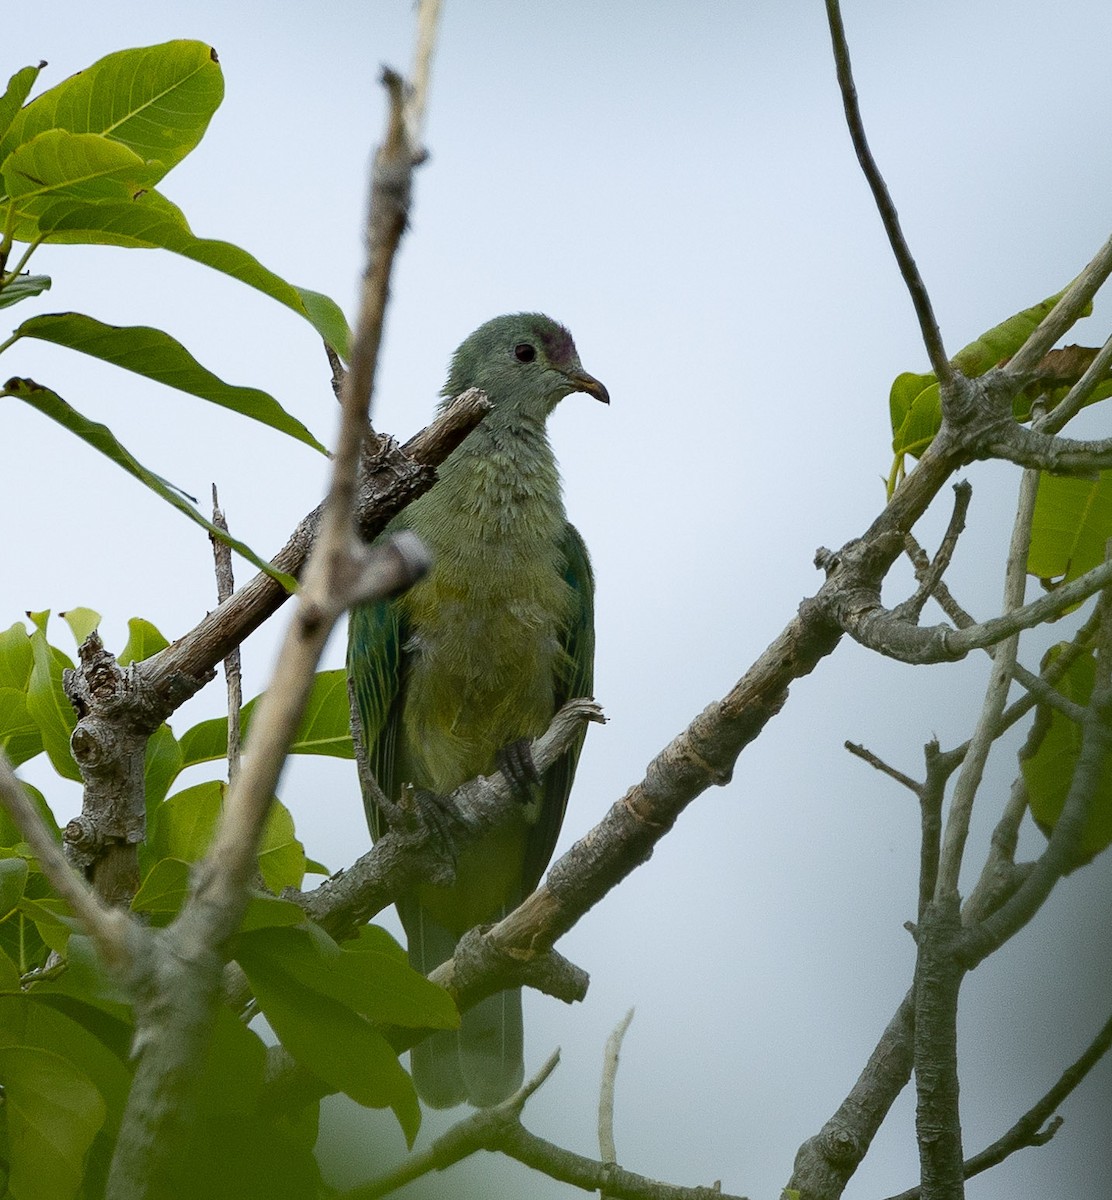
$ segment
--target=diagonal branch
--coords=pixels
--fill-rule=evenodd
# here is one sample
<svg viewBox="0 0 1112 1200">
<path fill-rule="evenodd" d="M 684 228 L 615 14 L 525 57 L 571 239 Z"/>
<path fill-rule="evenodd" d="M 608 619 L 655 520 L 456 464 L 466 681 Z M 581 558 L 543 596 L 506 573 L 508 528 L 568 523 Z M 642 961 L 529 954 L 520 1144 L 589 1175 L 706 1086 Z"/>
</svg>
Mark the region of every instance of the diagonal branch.
<svg viewBox="0 0 1112 1200">
<path fill-rule="evenodd" d="M 857 157 L 870 188 L 902 276 L 910 294 L 931 365 L 944 390 L 952 383 L 955 372 L 946 354 L 927 290 L 903 234 L 893 200 L 868 145 L 853 78 L 848 46 L 838 0 L 827 0 L 826 5 L 838 80 L 849 130 Z"/>
</svg>

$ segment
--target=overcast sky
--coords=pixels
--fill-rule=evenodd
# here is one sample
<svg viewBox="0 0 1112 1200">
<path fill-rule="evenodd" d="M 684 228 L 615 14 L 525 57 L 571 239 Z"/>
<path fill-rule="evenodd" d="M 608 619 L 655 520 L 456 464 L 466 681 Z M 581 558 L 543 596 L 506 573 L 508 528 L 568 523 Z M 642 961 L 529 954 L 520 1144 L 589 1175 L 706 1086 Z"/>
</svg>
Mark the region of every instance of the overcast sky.
<svg viewBox="0 0 1112 1200">
<path fill-rule="evenodd" d="M 596 689 L 611 721 L 588 736 L 561 846 L 588 830 L 673 735 L 729 688 L 819 584 L 812 554 L 860 533 L 881 505 L 890 456 L 887 389 L 899 371 L 927 369 L 915 320 L 845 131 L 819 0 L 515 4 L 505 0 L 447 0 L 413 222 L 397 268 L 375 415 L 379 427 L 406 437 L 429 419 L 451 350 L 480 322 L 503 311 L 542 309 L 571 326 L 585 367 L 610 388 L 612 407 L 569 396 L 552 422 L 570 514 L 590 545 L 598 580 Z M 912 671 L 846 644 L 793 689 L 789 705 L 741 759 L 732 783 L 697 800 L 651 860 L 560 944 L 593 978 L 588 1000 L 573 1009 L 535 995 L 526 1002 L 527 1072 L 562 1045 L 564 1063 L 526 1111 L 532 1130 L 592 1155 L 599 1063 L 608 1031 L 635 1004 L 618 1082 L 617 1157 L 627 1168 L 680 1184 L 711 1183 L 754 1197 L 777 1197 L 799 1143 L 818 1129 L 845 1095 L 910 981 L 918 845 L 915 801 L 840 749 L 849 737 L 916 775 L 928 737 L 952 747 L 971 732 L 988 659 Z M 987 327 L 1064 286 L 1112 232 L 1107 0 L 1037 2 L 845 0 L 845 14 L 865 121 L 952 353 Z M 188 36 L 213 43 L 226 73 L 226 98 L 201 146 L 162 186 L 202 236 L 233 240 L 290 281 L 329 293 L 352 313 L 369 148 L 382 128 L 379 64 L 409 65 L 412 12 L 407 0 L 251 4 L 57 0 L 23 7 L 3 32 L 4 72 L 46 58 L 45 87 L 113 50 Z M 141 614 L 175 637 L 214 604 L 208 541 L 193 526 L 57 426 L 11 401 L 3 409 L 1 629 L 29 610 L 96 607 L 108 646 L 122 649 L 128 617 Z M 991 1142 L 1051 1084 L 1105 1021 L 1112 988 L 1112 854 L 1060 886 L 1040 922 L 965 982 L 961 1040 L 966 1150 Z M 326 441 L 336 425 L 326 363 L 311 328 L 260 295 L 168 253 L 66 247 L 40 250 L 33 267 L 54 277 L 53 291 L 9 316 L 74 309 L 113 323 L 161 326 L 227 381 L 266 388 Z M 200 497 L 215 479 L 235 533 L 272 552 L 322 492 L 323 460 L 279 434 L 73 355 L 24 342 L 4 356 L 3 377 L 29 374 L 114 430 L 142 463 Z M 1112 1064 L 1104 1062 L 1063 1110 L 1066 1124 L 1049 1147 L 1025 1152 L 967 1187 L 970 1198 L 1097 1194 L 1106 1175 Z M 368 842 L 352 770 L 316 761 L 291 768 L 282 787 L 309 853 L 336 869 Z M 995 606 L 1016 472 L 982 464 L 970 469 L 974 503 L 950 584 L 978 616 Z M 329 1103 L 321 1156 L 336 1183 L 365 1177 L 375 1138 L 394 1156 L 403 1144 L 392 1118 Z M 905 1091 L 846 1197 L 882 1197 L 916 1181 L 912 1091 Z M 1014 743 L 995 759 L 969 849 L 975 867 L 1014 768 Z M 263 687 L 282 617 L 245 647 L 248 692 Z M 569 1190 L 503 1164 L 493 1176 L 509 1195 L 566 1196 Z M 79 808 L 78 791 L 30 764 L 63 821 Z M 173 718 L 177 732 L 220 710 L 213 687 Z M 1070 339 L 1100 345 L 1112 316 L 1106 301 Z M 466 1177 L 488 1187 L 485 1160 L 432 1185 L 453 1193 Z M 943 508 L 922 523 L 931 544 L 949 515 Z M 907 573 L 893 575 L 886 597 L 899 600 Z"/>
</svg>

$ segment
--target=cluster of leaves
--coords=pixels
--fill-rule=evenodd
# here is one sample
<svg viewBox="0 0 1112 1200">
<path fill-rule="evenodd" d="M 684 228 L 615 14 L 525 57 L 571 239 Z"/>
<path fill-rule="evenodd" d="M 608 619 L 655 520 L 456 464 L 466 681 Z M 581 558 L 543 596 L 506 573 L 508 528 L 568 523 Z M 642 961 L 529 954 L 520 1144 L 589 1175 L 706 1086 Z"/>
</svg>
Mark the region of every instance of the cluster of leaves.
<svg viewBox="0 0 1112 1200">
<path fill-rule="evenodd" d="M 124 996 L 102 970 L 63 902 L 53 894 L 17 829 L 0 812 L 0 1078 L 6 1103 L 0 1111 L 0 1163 L 16 1200 L 56 1200 L 100 1193 L 130 1081 L 131 1012 Z M 410 968 L 404 951 L 384 930 L 366 925 L 354 940 L 339 946 L 281 892 L 326 869 L 306 858 L 288 809 L 275 800 L 258 857 L 261 882 L 230 952 L 250 982 L 255 1003 L 287 1051 L 329 1086 L 370 1107 L 392 1107 L 409 1140 L 416 1134 L 420 1115 L 414 1088 L 379 1026 L 451 1028 L 459 1019 L 449 996 Z M 223 1194 L 234 1177 L 237 1195 L 304 1196 L 314 1193 L 315 1108 L 294 1122 L 279 1113 L 264 1116 L 265 1042 L 231 1007 L 219 1015 L 205 1075 L 197 1156 L 189 1156 L 191 1194 Z M 218 778 L 181 786 L 184 771 L 222 759 L 227 747 L 227 721 L 202 721 L 178 737 L 166 723 L 149 740 L 145 765 L 148 837 L 141 854 L 142 883 L 130 906 L 153 926 L 171 922 L 186 898 L 192 867 L 208 849 L 226 789 Z M 0 635 L 0 744 L 16 766 L 45 754 L 61 778 L 81 778 L 68 743 L 76 718 L 63 692 L 63 672 L 73 666 L 67 654 L 47 641 L 48 613 L 35 613 L 30 631 L 20 622 Z M 293 751 L 352 758 L 346 686 L 342 670 L 319 673 Z M 125 665 L 156 653 L 168 643 L 151 623 L 133 618 L 119 661 Z M 85 608 L 62 614 L 79 644 L 99 622 L 99 615 Z M 57 833 L 57 824 L 42 794 L 28 787 L 42 815 Z M 254 701 L 244 708 L 247 736 Z"/>
<path fill-rule="evenodd" d="M 188 1177 L 173 1194 L 304 1197 L 317 1191 L 315 1105 L 287 1117 L 264 1100 L 267 1047 L 248 1019 L 258 1010 L 289 1053 L 328 1086 L 365 1105 L 392 1108 L 410 1141 L 420 1120 L 416 1094 L 381 1026 L 453 1028 L 459 1016 L 447 994 L 410 969 L 404 951 L 383 931 L 370 925 L 341 947 L 280 893 L 325 868 L 307 859 L 288 810 L 275 800 L 261 848 L 258 887 L 231 950 L 254 995 L 242 1011 L 220 1011 L 208 1056 Z M 0 308 L 26 302 L 48 291 L 51 279 L 28 271 L 28 261 L 43 243 L 99 244 L 179 253 L 257 289 L 308 322 L 344 358 L 350 334 L 341 311 L 327 296 L 292 286 L 235 244 L 195 237 L 181 211 L 158 188 L 166 174 L 198 144 L 224 93 L 216 52 L 202 42 L 176 41 L 110 55 L 27 103 L 42 65 L 17 71 L 0 100 Z M 63 901 L 53 894 L 19 832 L 0 811 L 0 1193 L 21 1200 L 56 1200 L 100 1195 L 130 1085 L 133 1019 L 126 997 L 102 970 Z M 192 866 L 205 854 L 221 810 L 226 786 L 216 777 L 182 786 L 182 773 L 226 756 L 228 722 L 216 719 L 190 728 L 179 738 L 166 723 L 148 741 L 145 766 L 147 838 L 140 851 L 141 884 L 130 907 L 153 927 L 171 922 L 187 896 Z M 0 345 L 3 354 L 30 337 L 93 357 L 261 422 L 322 453 L 325 447 L 273 397 L 256 388 L 230 385 L 209 371 L 179 342 L 158 328 L 113 326 L 78 312 L 32 315 Z M 69 745 L 76 718 L 62 683 L 71 658 L 48 640 L 48 612 L 0 633 L 0 744 L 16 767 L 44 754 L 61 779 L 82 780 Z M 50 417 L 261 568 L 295 586 L 252 550 L 211 525 L 186 494 L 137 461 L 109 428 L 91 420 L 41 382 L 13 376 L 0 391 Z M 321 672 L 292 751 L 353 758 L 343 671 Z M 153 624 L 133 618 L 120 665 L 144 660 L 168 644 Z M 62 614 L 79 645 L 100 622 L 90 609 Z M 61 837 L 45 796 L 27 787 L 45 823 Z M 247 738 L 253 704 L 242 713 Z M 27 248 L 12 266 L 16 242 Z"/>
<path fill-rule="evenodd" d="M 1050 588 L 1077 578 L 1101 563 L 1112 531 L 1112 472 L 1100 471 L 1088 477 L 1041 473 L 1033 516 L 1027 570 Z M 1022 764 L 1032 813 L 1040 829 L 1049 837 L 1062 810 L 1080 755 L 1081 728 L 1060 713 L 1040 706 L 1035 740 Z M 894 456 L 889 482 L 890 494 L 903 477 L 907 457 L 920 457 L 941 427 L 940 387 L 935 373 L 903 373 L 894 380 L 889 394 Z M 979 377 L 1015 354 L 1059 299 L 1061 291 L 987 331 L 953 357 L 952 364 L 967 377 Z M 1030 421 L 1035 400 L 1044 411 L 1059 404 L 1092 362 L 1097 352 L 1079 345 L 1049 352 L 1034 374 L 1031 385 L 1016 400 L 1013 413 L 1018 421 Z M 1112 844 L 1112 766 L 1109 762 L 1093 804 L 1078 855 L 1078 866 Z M 1089 704 L 1096 667 L 1094 654 L 1088 650 L 1074 659 L 1057 686 L 1062 693 L 1081 706 Z M 1085 401 L 1089 405 L 1112 396 L 1112 378 L 1097 383 Z M 1048 652 L 1047 662 L 1064 652 L 1064 643 Z"/>
<path fill-rule="evenodd" d="M 214 50 L 202 42 L 184 40 L 111 54 L 24 104 L 42 67 L 24 67 L 12 77 L 0 103 L 0 308 L 31 299 L 50 287 L 50 277 L 27 272 L 28 261 L 42 243 L 95 244 L 144 249 L 162 248 L 189 258 L 255 288 L 307 320 L 343 358 L 350 336 L 342 310 L 325 295 L 289 284 L 237 245 L 194 235 L 183 213 L 155 186 L 198 144 L 223 97 L 223 78 Z M 324 446 L 273 397 L 256 388 L 229 385 L 201 365 L 175 338 L 153 327 L 114 327 L 82 313 L 39 314 L 20 324 L 0 347 L 1 354 L 26 337 L 47 341 L 102 360 L 225 407 L 280 431 L 324 453 Z M 187 494 L 138 462 L 108 428 L 87 418 L 49 387 L 18 376 L 7 380 L 0 394 L 21 400 L 65 427 L 263 570 L 274 571 L 265 560 L 209 523 Z M 19 261 L 8 269 L 15 242 L 27 245 Z"/>
</svg>

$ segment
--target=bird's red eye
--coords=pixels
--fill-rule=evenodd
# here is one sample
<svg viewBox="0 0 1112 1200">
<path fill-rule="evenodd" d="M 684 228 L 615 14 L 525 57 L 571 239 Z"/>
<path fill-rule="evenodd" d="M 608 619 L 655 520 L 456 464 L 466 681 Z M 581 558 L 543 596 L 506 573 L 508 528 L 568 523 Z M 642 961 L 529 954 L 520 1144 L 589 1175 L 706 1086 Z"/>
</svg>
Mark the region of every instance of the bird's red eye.
<svg viewBox="0 0 1112 1200">
<path fill-rule="evenodd" d="M 536 350 L 531 344 L 525 343 L 519 343 L 514 348 L 514 354 L 516 359 L 520 362 L 525 363 L 529 363 L 534 361 L 536 357 Z"/>
</svg>

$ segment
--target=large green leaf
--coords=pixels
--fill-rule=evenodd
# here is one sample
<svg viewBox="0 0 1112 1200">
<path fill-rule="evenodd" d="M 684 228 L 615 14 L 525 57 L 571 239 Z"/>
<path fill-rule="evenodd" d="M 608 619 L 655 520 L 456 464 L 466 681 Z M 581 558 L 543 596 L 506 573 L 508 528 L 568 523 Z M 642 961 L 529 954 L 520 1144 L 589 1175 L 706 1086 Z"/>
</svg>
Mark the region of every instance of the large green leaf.
<svg viewBox="0 0 1112 1200">
<path fill-rule="evenodd" d="M 40 63 L 37 67 L 24 67 L 12 75 L 5 91 L 0 100 L 0 145 L 4 144 L 7 132 L 29 93 L 38 75 L 45 63 Z"/>
<path fill-rule="evenodd" d="M 38 755 L 43 749 L 42 735 L 38 724 L 28 711 L 25 690 L 0 686 L 0 743 L 12 765 L 16 767 Z"/>
<path fill-rule="evenodd" d="M 1104 471 L 1091 478 L 1072 476 L 1058 476 L 1041 473 L 1033 518 L 1027 569 L 1029 573 L 1044 579 L 1066 582 L 1083 574 L 1103 561 L 1106 541 L 1112 536 L 1112 473 Z"/>
<path fill-rule="evenodd" d="M 293 819 L 287 808 L 276 799 L 272 804 L 264 830 L 259 849 L 259 869 L 268 888 L 276 894 L 280 894 L 287 887 L 299 888 L 305 875 L 306 861 L 304 847 L 296 837 Z"/>
<path fill-rule="evenodd" d="M 400 1025 L 413 1028 L 458 1028 L 460 1016 L 449 994 L 412 968 L 405 953 L 385 932 L 369 926 L 370 933 L 340 947 L 319 929 L 273 928 L 241 934 L 232 953 L 238 958 L 242 946 L 251 958 L 267 957 L 298 982 L 340 1002 L 377 1023 Z"/>
<path fill-rule="evenodd" d="M 5 920 L 13 911 L 23 896 L 28 877 L 28 866 L 24 859 L 16 857 L 0 858 L 0 921 Z"/>
<path fill-rule="evenodd" d="M 154 189 L 133 202 L 89 204 L 63 198 L 49 205 L 38 217 L 33 229 L 16 231 L 23 241 L 36 234 L 56 242 L 106 244 L 137 248 L 162 248 L 181 255 L 230 276 L 280 302 L 311 323 L 324 340 L 346 359 L 351 335 L 341 309 L 331 299 L 319 293 L 295 287 L 262 265 L 254 256 L 234 244 L 219 240 L 196 238 L 181 212 Z"/>
<path fill-rule="evenodd" d="M 7 196 L 15 201 L 18 214 L 34 219 L 49 202 L 61 197 L 95 203 L 105 201 L 128 202 L 153 183 L 158 172 L 126 146 L 100 134 L 77 134 L 58 129 L 51 129 L 18 146 L 3 161 L 0 172 Z"/>
<path fill-rule="evenodd" d="M 170 645 L 168 639 L 150 622 L 142 618 L 130 618 L 128 622 L 129 634 L 128 640 L 118 658 L 119 665 L 124 666 L 130 663 L 143 661 Z"/>
<path fill-rule="evenodd" d="M 290 749 L 291 753 L 324 755 L 347 759 L 354 759 L 350 730 L 350 715 L 345 669 L 336 669 L 318 672 L 303 717 Z M 181 738 L 184 766 L 221 759 L 227 755 L 227 718 L 212 718 L 185 731 Z M 246 739 L 254 710 L 259 698 L 255 697 L 244 706 L 241 715 L 241 731 Z"/>
<path fill-rule="evenodd" d="M 163 44 L 114 52 L 43 93 L 19 111 L 0 144 L 0 157 L 45 131 L 56 129 L 77 133 L 98 133 L 123 144 L 145 161 L 159 164 L 153 183 L 184 158 L 200 140 L 223 97 L 223 79 L 215 51 L 204 42 L 177 39 Z"/>
<path fill-rule="evenodd" d="M 149 816 L 155 806 L 164 800 L 170 786 L 180 772 L 182 765 L 182 755 L 180 746 L 169 725 L 164 723 L 148 739 L 145 755 L 144 780 L 147 811 Z"/>
<path fill-rule="evenodd" d="M 45 798 L 39 790 L 24 780 L 20 781 L 25 794 L 38 814 L 40 819 L 56 840 L 60 840 L 61 834 L 52 812 L 46 802 Z M 6 808 L 0 805 L 0 846 L 15 847 L 23 841 L 22 834 L 11 819 Z M 34 873 L 32 877 L 32 883 L 37 879 L 42 884 L 36 894 L 46 894 L 48 889 L 40 874 Z"/>
<path fill-rule="evenodd" d="M 165 858 L 157 861 L 144 878 L 131 904 L 132 911 L 146 914 L 155 925 L 166 925 L 180 910 L 189 892 L 191 863 L 176 858 Z"/>
<path fill-rule="evenodd" d="M 1034 754 L 1021 760 L 1021 768 L 1028 792 L 1031 813 L 1040 829 L 1049 837 L 1058 821 L 1074 778 L 1082 741 L 1082 727 L 1056 710 L 1040 709 L 1039 719 L 1044 732 Z M 1112 843 L 1112 755 L 1108 755 L 1103 765 L 1073 866 L 1083 865 Z M 1079 655 L 1056 685 L 1066 697 L 1081 705 L 1088 705 L 1095 679 L 1096 664 L 1092 653 Z M 1044 662 L 1054 659 L 1065 648 L 1063 644 L 1050 649 Z"/>
<path fill-rule="evenodd" d="M 101 614 L 90 608 L 80 606 L 58 613 L 70 628 L 78 648 L 99 627 L 101 620 Z"/>
<path fill-rule="evenodd" d="M 37 628 L 31 636 L 33 664 L 27 691 L 27 711 L 38 725 L 44 748 L 55 770 L 64 777 L 80 782 L 82 777 L 70 750 L 70 737 L 77 721 L 76 715 L 65 693 L 63 685 L 63 671 L 73 667 L 71 660 L 55 648 L 49 645 L 42 630 Z"/>
<path fill-rule="evenodd" d="M 281 958 L 273 954 L 269 944 L 277 934 L 296 934 L 296 931 L 268 929 L 239 938 L 235 955 L 246 973 L 264 1015 L 288 1052 L 301 1064 L 332 1087 L 367 1107 L 393 1107 L 410 1145 L 419 1127 L 420 1113 L 412 1083 L 386 1039 L 366 1019 L 347 1005 L 295 976 Z"/>
<path fill-rule="evenodd" d="M 85 1157 L 106 1116 L 105 1102 L 87 1075 L 74 1064 L 57 1053 L 35 1047 L 11 1045 L 0 1049 L 0 1080 L 4 1088 L 10 1162 L 8 1185 L 13 1200 L 69 1200 L 76 1195 L 83 1182 Z"/>
<path fill-rule="evenodd" d="M 150 843 L 151 852 L 157 859 L 179 859 L 189 863 L 199 861 L 207 851 L 219 819 L 227 786 L 224 782 L 212 780 L 196 785 L 174 794 L 155 809 L 151 822 Z M 279 800 L 274 800 L 264 828 L 260 846 L 259 867 L 267 886 L 278 892 L 288 886 L 296 887 L 301 883 L 305 869 L 304 848 L 294 835 L 293 818 Z"/>
<path fill-rule="evenodd" d="M 16 622 L 7 630 L 0 632 L 0 687 L 9 687 L 25 691 L 33 663 L 33 657 L 30 638 L 22 622 Z"/>
<path fill-rule="evenodd" d="M 0 390 L 0 394 L 20 399 L 52 419 L 99 451 L 201 527 L 230 546 L 259 569 L 275 579 L 292 592 L 296 587 L 296 581 L 274 567 L 245 544 L 217 527 L 200 513 L 182 491 L 147 469 L 120 443 L 108 427 L 85 417 L 54 392 L 28 379 L 12 378 Z"/>
<path fill-rule="evenodd" d="M 227 384 L 205 368 L 176 340 L 160 330 L 144 326 L 116 327 L 78 313 L 68 312 L 35 316 L 14 330 L 13 338 L 33 337 L 78 351 L 174 388 L 202 398 L 280 431 L 324 453 L 326 449 L 303 424 L 292 416 L 269 394 L 258 389 Z"/>
</svg>

